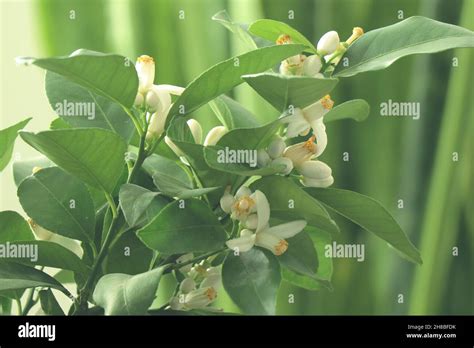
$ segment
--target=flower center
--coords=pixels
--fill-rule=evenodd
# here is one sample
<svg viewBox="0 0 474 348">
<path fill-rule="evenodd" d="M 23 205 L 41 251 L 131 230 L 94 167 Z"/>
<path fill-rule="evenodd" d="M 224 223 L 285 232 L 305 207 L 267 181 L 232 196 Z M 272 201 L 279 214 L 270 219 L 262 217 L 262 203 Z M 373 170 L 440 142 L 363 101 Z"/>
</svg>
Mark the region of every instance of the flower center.
<svg viewBox="0 0 474 348">
<path fill-rule="evenodd" d="M 288 247 L 288 243 L 286 240 L 282 239 L 281 239 L 277 245 L 275 247 L 275 253 L 277 256 L 281 255 L 286 251 Z"/>
<path fill-rule="evenodd" d="M 307 150 L 307 151 L 312 153 L 313 154 L 317 152 L 316 149 L 316 144 L 313 142 L 316 140 L 316 136 L 314 135 L 313 135 L 304 143 L 303 148 Z"/>
<path fill-rule="evenodd" d="M 143 55 L 137 58 L 137 60 L 138 62 L 143 63 L 153 63 L 154 61 L 154 60 L 151 56 L 145 55 Z"/>
<path fill-rule="evenodd" d="M 334 102 L 335 101 L 331 100 L 330 95 L 325 95 L 320 101 L 323 107 L 327 110 L 333 109 L 332 108 L 334 104 Z"/>
<path fill-rule="evenodd" d="M 292 43 L 292 41 L 290 36 L 286 34 L 282 34 L 277 38 L 276 43 L 278 45 L 288 44 Z"/>
<path fill-rule="evenodd" d="M 234 204 L 234 208 L 239 215 L 247 214 L 249 213 L 251 208 L 255 205 L 255 201 L 251 198 L 249 196 L 245 196 L 240 199 Z"/>
<path fill-rule="evenodd" d="M 207 296 L 208 300 L 212 301 L 213 300 L 217 297 L 217 293 L 215 289 L 212 287 L 211 287 L 206 290 L 205 295 Z"/>
</svg>

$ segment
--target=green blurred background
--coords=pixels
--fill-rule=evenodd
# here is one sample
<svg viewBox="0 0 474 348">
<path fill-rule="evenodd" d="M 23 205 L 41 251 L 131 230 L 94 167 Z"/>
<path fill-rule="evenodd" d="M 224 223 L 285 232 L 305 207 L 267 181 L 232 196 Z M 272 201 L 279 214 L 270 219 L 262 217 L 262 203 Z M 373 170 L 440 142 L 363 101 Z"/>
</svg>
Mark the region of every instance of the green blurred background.
<svg viewBox="0 0 474 348">
<path fill-rule="evenodd" d="M 351 259 L 335 259 L 333 278 L 334 291 L 311 292 L 283 284 L 279 295 L 278 314 L 473 314 L 474 226 L 474 96 L 472 79 L 474 75 L 474 50 L 460 49 L 432 55 L 404 58 L 388 69 L 341 80 L 332 97 L 336 104 L 354 98 L 365 98 L 372 107 L 369 119 L 361 124 L 349 120 L 329 124 L 328 129 L 329 145 L 321 159 L 332 166 L 336 187 L 350 189 L 374 197 L 387 207 L 421 251 L 424 266 L 416 266 L 401 258 L 384 243 L 349 223 L 342 223 L 338 243 L 364 243 L 366 247 L 365 263 Z M 66 55 L 78 48 L 120 53 L 132 58 L 142 54 L 154 56 L 157 63 L 157 82 L 184 86 L 205 69 L 220 61 L 245 50 L 244 45 L 210 17 L 224 8 L 235 21 L 247 23 L 262 17 L 284 21 L 298 29 L 315 43 L 326 31 L 337 30 L 342 40 L 350 36 L 353 26 L 361 26 L 366 31 L 397 22 L 401 16 L 421 15 L 474 30 L 474 0 L 406 0 L 141 0 L 37 0 L 33 1 L 2 1 L 1 129 L 27 116 L 35 116 L 30 129 L 45 129 L 54 117 L 43 91 L 43 72 L 38 69 L 15 67 L 13 57 L 21 55 Z M 231 94 L 264 121 L 275 118 L 278 114 L 247 86 L 240 86 Z M 388 100 L 421 102 L 421 119 L 381 117 L 379 104 Z M 1 174 L 1 208 L 20 210 L 9 170 Z M 211 110 L 204 106 L 195 116 L 208 130 L 216 121 Z M 19 141 L 14 152 L 16 157 L 30 157 L 35 153 Z M 219 304 L 235 311 L 224 296 Z M 288 294 L 294 294 L 295 303 L 288 303 Z M 342 161 L 344 152 L 349 154 L 349 162 Z M 453 152 L 459 155 L 458 161 L 453 161 Z M 453 248 L 458 248 L 458 255 L 453 257 Z"/>
</svg>

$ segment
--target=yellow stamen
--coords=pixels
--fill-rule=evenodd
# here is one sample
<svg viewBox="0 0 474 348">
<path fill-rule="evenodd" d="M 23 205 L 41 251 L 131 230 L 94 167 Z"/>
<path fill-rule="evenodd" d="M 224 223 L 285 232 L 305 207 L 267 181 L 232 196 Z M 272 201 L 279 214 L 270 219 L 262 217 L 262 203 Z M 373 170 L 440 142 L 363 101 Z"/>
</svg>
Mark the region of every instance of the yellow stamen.
<svg viewBox="0 0 474 348">
<path fill-rule="evenodd" d="M 346 42 L 347 44 L 351 44 L 353 42 L 365 33 L 361 27 L 354 27 L 353 30 L 352 35 L 348 38 Z"/>
<path fill-rule="evenodd" d="M 210 301 L 214 300 L 217 296 L 217 294 L 216 290 L 212 287 L 211 287 L 206 290 L 205 294 Z"/>
<path fill-rule="evenodd" d="M 153 63 L 154 61 L 153 57 L 147 55 L 143 55 L 137 58 L 137 62 L 144 63 Z"/>
<path fill-rule="evenodd" d="M 288 247 L 288 243 L 286 240 L 282 239 L 281 239 L 277 245 L 275 247 L 275 255 L 280 256 L 278 255 L 282 255 L 286 251 Z"/>
<path fill-rule="evenodd" d="M 314 154 L 315 152 L 316 154 L 316 144 L 313 142 L 316 140 L 316 136 L 314 135 L 313 135 L 304 143 L 303 148 Z"/>
<path fill-rule="evenodd" d="M 249 196 L 245 196 L 240 199 L 234 204 L 234 208 L 236 212 L 240 215 L 243 214 L 247 214 L 249 213 L 251 208 L 255 205 L 255 201 L 251 198 Z"/>
<path fill-rule="evenodd" d="M 286 34 L 282 34 L 277 38 L 276 43 L 278 45 L 288 44 L 292 43 L 292 41 L 290 36 Z"/>
<path fill-rule="evenodd" d="M 323 107 L 327 110 L 333 109 L 332 108 L 334 104 L 334 102 L 330 97 L 330 95 L 327 95 L 320 99 L 320 101 Z"/>
</svg>

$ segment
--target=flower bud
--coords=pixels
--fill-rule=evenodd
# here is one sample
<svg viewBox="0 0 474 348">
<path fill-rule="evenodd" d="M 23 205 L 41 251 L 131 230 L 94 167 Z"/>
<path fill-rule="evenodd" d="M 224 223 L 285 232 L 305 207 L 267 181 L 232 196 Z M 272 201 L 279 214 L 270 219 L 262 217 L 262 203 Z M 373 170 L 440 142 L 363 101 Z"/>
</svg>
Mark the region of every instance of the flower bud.
<svg viewBox="0 0 474 348">
<path fill-rule="evenodd" d="M 135 99 L 134 104 L 135 106 L 139 107 L 143 105 L 144 99 L 143 94 L 139 92 L 138 92 Z"/>
<path fill-rule="evenodd" d="M 139 81 L 139 93 L 146 93 L 152 86 L 154 81 L 155 73 L 155 65 L 154 61 L 152 57 L 145 55 L 141 55 L 143 56 L 138 57 L 136 64 L 136 69 Z"/>
<path fill-rule="evenodd" d="M 316 179 L 312 179 L 305 177 L 302 178 L 301 182 L 304 186 L 309 187 L 322 187 L 322 188 L 331 186 L 334 182 L 334 178 L 332 176 L 328 177 L 328 178 L 320 180 Z"/>
<path fill-rule="evenodd" d="M 266 150 L 264 149 L 260 149 L 258 150 L 257 151 L 257 165 L 260 167 L 265 167 L 270 163 L 271 159 Z"/>
<path fill-rule="evenodd" d="M 152 114 L 148 128 L 146 136 L 146 138 L 148 141 L 154 138 L 158 138 L 164 132 L 165 122 L 166 124 L 167 113 L 156 112 Z"/>
<path fill-rule="evenodd" d="M 196 286 L 195 281 L 191 278 L 185 278 L 181 283 L 179 288 L 180 292 L 186 294 L 190 292 L 196 288 Z"/>
<path fill-rule="evenodd" d="M 189 127 L 194 139 L 196 144 L 201 144 L 202 140 L 202 132 L 203 134 L 202 128 L 199 122 L 194 119 L 190 119 L 186 122 Z"/>
<path fill-rule="evenodd" d="M 284 141 L 279 137 L 275 139 L 268 145 L 267 152 L 270 157 L 270 158 L 275 159 L 281 157 L 286 147 L 286 145 Z"/>
<path fill-rule="evenodd" d="M 234 201 L 234 197 L 229 193 L 227 192 L 221 197 L 220 201 L 220 205 L 223 211 L 227 213 L 230 213 L 235 200 Z"/>
<path fill-rule="evenodd" d="M 293 163 L 292 160 L 286 157 L 281 157 L 276 159 L 271 162 L 272 166 L 284 166 L 284 168 L 279 172 L 284 175 L 288 175 L 292 171 L 293 167 Z"/>
<path fill-rule="evenodd" d="M 176 259 L 176 263 L 179 264 L 184 263 L 193 259 L 194 256 L 193 253 L 188 253 L 182 255 Z M 188 264 L 180 268 L 179 270 L 184 273 L 188 273 L 191 269 L 192 268 L 192 264 Z"/>
<path fill-rule="evenodd" d="M 332 54 L 338 48 L 340 41 L 338 34 L 336 31 L 329 31 L 322 36 L 318 42 L 317 47 L 317 51 L 319 55 L 324 56 L 330 54 Z"/>
<path fill-rule="evenodd" d="M 258 218 L 257 214 L 252 214 L 248 216 L 244 223 L 244 227 L 251 230 L 255 230 L 257 228 L 258 224 Z"/>
<path fill-rule="evenodd" d="M 146 94 L 145 100 L 148 107 L 151 112 L 159 111 L 159 112 L 163 113 L 163 108 L 162 102 L 159 95 L 152 89 L 150 89 Z"/>
<path fill-rule="evenodd" d="M 322 63 L 320 57 L 317 55 L 312 55 L 308 57 L 304 60 L 303 67 L 303 75 L 307 76 L 316 77 L 323 77 L 322 74 L 319 74 L 322 67 Z"/>
<path fill-rule="evenodd" d="M 184 154 L 176 145 L 169 137 L 165 136 L 164 141 L 165 139 L 165 142 L 172 151 L 179 157 L 184 156 Z"/>
<path fill-rule="evenodd" d="M 326 163 L 319 161 L 308 161 L 301 164 L 298 168 L 298 172 L 305 177 L 311 179 L 315 179 L 319 180 L 326 179 L 332 175 L 332 171 L 330 167 Z"/>
<path fill-rule="evenodd" d="M 216 145 L 219 140 L 227 133 L 227 129 L 223 126 L 216 126 L 210 130 L 205 139 L 203 145 L 206 146 Z"/>
</svg>

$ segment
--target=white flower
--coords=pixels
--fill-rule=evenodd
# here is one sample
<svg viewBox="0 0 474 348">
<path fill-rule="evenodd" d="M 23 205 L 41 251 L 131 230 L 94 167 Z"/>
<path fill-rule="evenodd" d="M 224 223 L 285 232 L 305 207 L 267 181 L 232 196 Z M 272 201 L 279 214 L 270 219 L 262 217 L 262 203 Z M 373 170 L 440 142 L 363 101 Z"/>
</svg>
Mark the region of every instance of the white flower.
<svg viewBox="0 0 474 348">
<path fill-rule="evenodd" d="M 165 142 L 172 151 L 179 157 L 184 156 L 184 154 L 176 145 L 168 136 L 165 136 L 164 141 L 165 139 Z"/>
<path fill-rule="evenodd" d="M 303 63 L 305 60 L 306 56 L 301 54 L 296 55 L 285 59 L 281 64 L 279 70 L 281 74 L 286 75 L 301 75 L 303 70 Z M 279 45 L 289 44 L 293 43 L 291 37 L 286 34 L 281 34 L 276 41 L 276 44 Z"/>
<path fill-rule="evenodd" d="M 202 140 L 202 135 L 203 133 L 202 128 L 199 122 L 193 119 L 189 119 L 187 122 L 187 124 L 189 127 L 196 144 L 201 144 Z"/>
<path fill-rule="evenodd" d="M 188 253 L 182 255 L 176 259 L 176 263 L 179 264 L 192 260 L 194 257 L 193 253 Z M 190 271 L 192 267 L 192 264 L 188 264 L 180 268 L 180 271 L 184 273 L 186 273 Z"/>
<path fill-rule="evenodd" d="M 302 110 L 299 108 L 295 108 L 293 114 L 289 116 L 282 119 L 283 123 L 288 123 L 286 134 L 288 138 L 292 138 L 301 135 L 307 135 L 311 128 L 313 128 L 313 132 L 318 125 L 317 121 L 322 118 L 330 110 L 331 110 L 334 104 L 329 95 L 327 95 L 318 101 L 307 107 Z"/>
<path fill-rule="evenodd" d="M 226 128 L 223 126 L 216 126 L 209 131 L 204 141 L 203 145 L 206 146 L 216 145 L 219 140 L 228 132 Z"/>
<path fill-rule="evenodd" d="M 327 187 L 333 184 L 334 180 L 332 176 L 332 170 L 328 165 L 323 162 L 319 161 L 308 161 L 303 163 L 298 167 L 298 171 L 303 177 L 301 181 L 305 186 L 312 187 Z"/>
<path fill-rule="evenodd" d="M 213 302 L 217 297 L 217 291 L 212 287 L 205 287 L 194 290 L 184 296 L 184 307 L 188 309 L 196 309 L 203 308 L 207 306 Z"/>
<path fill-rule="evenodd" d="M 312 55 L 305 58 L 303 65 L 303 75 L 308 76 L 314 77 L 323 78 L 323 75 L 320 73 L 322 66 L 321 58 L 317 55 Z"/>
<path fill-rule="evenodd" d="M 240 252 L 245 252 L 251 249 L 255 245 L 268 249 L 276 256 L 282 255 L 288 249 L 288 242 L 285 240 L 292 237 L 303 230 L 307 224 L 305 220 L 298 220 L 271 227 L 267 226 L 255 233 L 248 229 L 241 230 L 240 237 L 227 241 L 226 244 L 230 249 Z"/>
<path fill-rule="evenodd" d="M 147 92 L 153 84 L 155 75 L 155 66 L 154 59 L 147 55 L 143 55 L 138 57 L 135 68 L 136 68 L 137 73 L 139 81 L 139 92 L 143 94 Z"/>
<path fill-rule="evenodd" d="M 257 165 L 260 167 L 266 167 L 271 161 L 271 159 L 268 153 L 265 149 L 258 149 L 257 152 Z"/>
<path fill-rule="evenodd" d="M 270 217 L 270 207 L 267 199 L 263 192 L 256 190 L 253 194 L 248 187 L 241 186 L 234 197 L 227 191 L 220 200 L 220 204 L 223 211 L 231 214 L 231 218 L 238 220 L 245 225 L 247 222 L 252 225 L 254 229 L 260 230 L 267 225 Z"/>
<path fill-rule="evenodd" d="M 303 163 L 310 160 L 315 157 L 318 152 L 318 146 L 315 142 L 316 136 L 312 135 L 307 141 L 295 144 L 287 147 L 284 153 L 284 157 L 289 158 L 293 163 L 294 167 L 299 167 Z"/>
<path fill-rule="evenodd" d="M 338 47 L 340 43 L 340 40 L 337 32 L 335 31 L 329 31 L 322 36 L 318 42 L 317 47 L 317 51 L 319 55 L 324 56 L 333 53 Z"/>
</svg>

